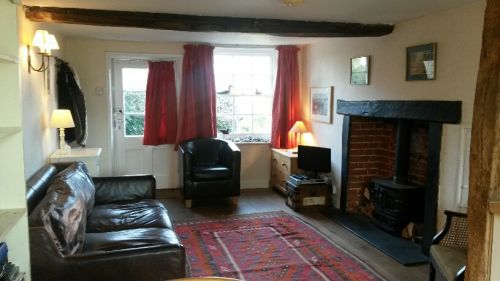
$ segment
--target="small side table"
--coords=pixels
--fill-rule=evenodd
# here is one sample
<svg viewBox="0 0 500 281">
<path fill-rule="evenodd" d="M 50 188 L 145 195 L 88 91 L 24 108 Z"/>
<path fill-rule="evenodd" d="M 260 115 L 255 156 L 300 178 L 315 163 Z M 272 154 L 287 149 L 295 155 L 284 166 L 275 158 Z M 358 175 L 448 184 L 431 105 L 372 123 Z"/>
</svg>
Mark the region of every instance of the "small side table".
<svg viewBox="0 0 500 281">
<path fill-rule="evenodd" d="M 103 148 L 79 148 L 75 149 L 72 149 L 69 153 L 65 154 L 59 154 L 57 151 L 50 156 L 50 163 L 59 163 L 68 162 L 81 161 L 85 163 L 88 169 L 91 176 L 99 176 L 99 165 L 100 155 Z"/>
</svg>

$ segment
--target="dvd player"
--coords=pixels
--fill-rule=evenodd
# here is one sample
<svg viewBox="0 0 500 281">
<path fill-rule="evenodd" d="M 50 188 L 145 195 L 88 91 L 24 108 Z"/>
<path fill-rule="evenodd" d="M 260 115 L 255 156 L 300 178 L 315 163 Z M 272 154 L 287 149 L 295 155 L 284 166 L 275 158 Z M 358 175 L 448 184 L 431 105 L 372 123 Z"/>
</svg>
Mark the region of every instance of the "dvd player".
<svg viewBox="0 0 500 281">
<path fill-rule="evenodd" d="M 292 174 L 291 176 L 290 174 L 289 180 L 292 184 L 296 185 L 313 184 L 318 184 L 327 183 L 327 179 L 321 178 L 311 178 L 305 175 L 299 174 Z"/>
</svg>

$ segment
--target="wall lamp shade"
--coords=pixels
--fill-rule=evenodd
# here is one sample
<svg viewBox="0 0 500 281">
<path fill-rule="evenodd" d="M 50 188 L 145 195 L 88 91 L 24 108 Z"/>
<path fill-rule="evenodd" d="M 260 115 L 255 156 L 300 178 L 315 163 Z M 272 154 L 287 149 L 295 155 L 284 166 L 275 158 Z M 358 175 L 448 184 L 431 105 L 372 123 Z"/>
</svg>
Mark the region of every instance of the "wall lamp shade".
<svg viewBox="0 0 500 281">
<path fill-rule="evenodd" d="M 73 119 L 70 110 L 58 109 L 53 111 L 51 118 L 50 126 L 54 128 L 59 128 L 59 139 L 60 137 L 59 145 L 59 149 L 58 154 L 67 154 L 72 149 L 65 143 L 65 135 L 64 128 L 70 128 L 75 127 Z"/>
<path fill-rule="evenodd" d="M 307 129 L 302 121 L 296 121 L 294 125 L 292 127 L 289 132 L 295 134 L 296 136 L 297 141 L 297 145 L 300 145 L 301 143 L 301 134 L 309 132 L 307 130 Z"/>
<path fill-rule="evenodd" d="M 59 45 L 55 36 L 47 31 L 45 30 L 37 30 L 33 38 L 31 46 L 38 47 L 39 51 L 38 53 L 41 55 L 41 66 L 38 68 L 33 67 L 31 63 L 30 45 L 28 45 L 28 73 L 32 70 L 39 72 L 43 72 L 47 70 L 49 66 L 49 59 L 51 55 L 51 50 L 59 50 Z"/>
</svg>

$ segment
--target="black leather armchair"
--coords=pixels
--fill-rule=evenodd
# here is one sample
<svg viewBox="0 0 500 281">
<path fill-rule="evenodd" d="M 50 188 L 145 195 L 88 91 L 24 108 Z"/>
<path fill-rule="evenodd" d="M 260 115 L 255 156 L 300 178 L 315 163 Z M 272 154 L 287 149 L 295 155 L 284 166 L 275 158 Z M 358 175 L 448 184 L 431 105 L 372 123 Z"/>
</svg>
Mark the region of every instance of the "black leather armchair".
<svg viewBox="0 0 500 281">
<path fill-rule="evenodd" d="M 203 199 L 219 197 L 230 197 L 234 205 L 237 204 L 240 193 L 240 177 L 241 155 L 239 148 L 233 142 L 225 140 L 212 138 L 199 138 L 182 142 L 179 147 L 180 173 L 181 189 L 186 207 L 190 208 L 192 204 L 192 199 Z"/>
</svg>

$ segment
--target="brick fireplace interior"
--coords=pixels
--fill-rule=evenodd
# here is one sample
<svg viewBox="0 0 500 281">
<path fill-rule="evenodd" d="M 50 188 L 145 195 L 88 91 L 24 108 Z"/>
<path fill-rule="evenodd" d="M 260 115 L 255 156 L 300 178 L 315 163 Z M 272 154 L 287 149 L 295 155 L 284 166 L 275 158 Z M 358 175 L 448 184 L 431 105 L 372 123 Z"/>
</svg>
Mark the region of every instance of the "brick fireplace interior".
<svg viewBox="0 0 500 281">
<path fill-rule="evenodd" d="M 361 214 L 372 218 L 376 224 L 390 232 L 396 233 L 401 232 L 401 228 L 410 223 L 417 225 L 423 223 L 424 209 L 424 200 L 423 195 L 426 182 L 428 141 L 427 126 L 424 122 L 415 121 L 411 122 L 404 121 L 406 133 L 404 144 L 406 152 L 399 152 L 405 154 L 401 160 L 398 167 L 402 168 L 398 179 L 395 175 L 398 151 L 398 129 L 402 125 L 397 119 L 390 119 L 363 117 L 353 117 L 350 121 L 350 135 L 348 147 L 349 151 L 347 193 L 346 212 Z M 394 184 L 390 184 L 390 189 L 386 191 L 383 182 L 398 181 L 403 184 L 402 189 L 396 191 Z M 395 203 L 389 201 L 389 196 L 394 196 Z M 420 202 L 414 202 L 418 198 Z M 403 206 L 395 206 L 399 203 Z M 385 208 L 384 204 L 391 208 Z"/>
<path fill-rule="evenodd" d="M 340 211 L 370 217 L 375 224 L 385 230 L 397 235 L 406 224 L 413 222 L 421 225 L 422 239 L 422 252 L 427 253 L 436 230 L 437 206 L 439 182 L 439 169 L 442 129 L 443 123 L 459 123 L 461 115 L 461 102 L 457 101 L 347 101 L 337 100 L 337 113 L 344 115 L 342 141 L 342 154 Z"/>
</svg>

